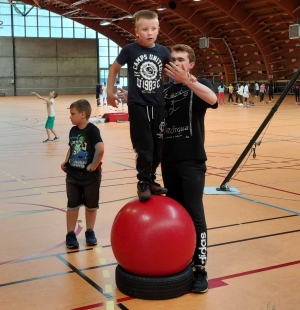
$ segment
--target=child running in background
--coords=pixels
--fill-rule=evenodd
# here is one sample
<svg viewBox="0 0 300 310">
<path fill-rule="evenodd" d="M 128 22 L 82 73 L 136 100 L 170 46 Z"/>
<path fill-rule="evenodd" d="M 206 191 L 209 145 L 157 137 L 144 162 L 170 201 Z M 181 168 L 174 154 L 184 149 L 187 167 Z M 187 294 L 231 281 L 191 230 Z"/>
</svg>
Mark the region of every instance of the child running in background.
<svg viewBox="0 0 300 310">
<path fill-rule="evenodd" d="M 35 92 L 31 92 L 31 95 L 36 95 L 38 99 L 44 100 L 47 106 L 47 111 L 48 117 L 45 126 L 46 131 L 48 138 L 42 142 L 44 143 L 54 141 L 60 139 L 54 130 L 55 115 L 55 111 L 54 107 L 55 101 L 54 99 L 58 96 L 57 92 L 53 91 L 52 90 L 49 94 L 49 98 L 45 98 L 41 96 Z M 52 132 L 54 136 L 53 140 L 51 140 L 51 132 Z"/>
</svg>

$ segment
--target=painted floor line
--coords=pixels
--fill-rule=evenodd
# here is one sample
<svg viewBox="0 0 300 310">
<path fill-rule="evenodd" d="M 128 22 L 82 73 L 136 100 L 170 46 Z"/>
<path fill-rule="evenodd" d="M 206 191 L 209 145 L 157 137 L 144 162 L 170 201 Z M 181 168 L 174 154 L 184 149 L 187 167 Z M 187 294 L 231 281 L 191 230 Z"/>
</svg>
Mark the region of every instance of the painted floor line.
<svg viewBox="0 0 300 310">
<path fill-rule="evenodd" d="M 256 203 L 270 207 L 284 211 L 297 215 L 300 215 L 300 212 L 295 211 L 290 209 L 288 209 L 274 205 L 260 201 L 253 199 L 245 197 L 244 197 L 240 195 L 228 194 L 231 196 L 233 196 L 237 198 L 245 200 Z"/>
</svg>

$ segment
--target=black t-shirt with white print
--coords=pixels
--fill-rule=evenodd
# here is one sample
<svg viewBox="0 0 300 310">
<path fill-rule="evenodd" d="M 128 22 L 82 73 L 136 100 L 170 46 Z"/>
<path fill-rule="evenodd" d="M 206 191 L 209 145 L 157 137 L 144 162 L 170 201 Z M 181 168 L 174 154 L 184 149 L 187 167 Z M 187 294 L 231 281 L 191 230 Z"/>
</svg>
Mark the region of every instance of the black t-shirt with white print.
<svg viewBox="0 0 300 310">
<path fill-rule="evenodd" d="M 211 105 L 202 100 L 185 85 L 181 83 L 179 84 L 166 84 L 165 89 L 166 115 L 166 119 L 164 131 L 164 140 L 162 156 L 162 161 L 164 162 L 188 160 L 192 159 L 206 161 L 207 159 L 204 144 L 205 135 L 204 124 L 204 120 L 207 108 L 217 109 L 218 104 Z M 197 81 L 213 90 L 213 87 L 209 80 L 202 78 Z"/>
<path fill-rule="evenodd" d="M 143 105 L 159 106 L 164 105 L 163 82 L 163 73 L 164 65 L 170 62 L 171 58 L 169 50 L 164 46 L 157 44 L 152 48 L 143 47 L 137 43 L 131 43 L 124 47 L 116 59 L 117 63 L 122 66 L 127 64 L 128 68 L 128 105 L 136 104 Z"/>
<path fill-rule="evenodd" d="M 79 129 L 78 126 L 73 126 L 70 131 L 69 136 L 70 155 L 68 161 L 66 165 L 69 171 L 82 171 L 86 169 L 86 168 L 93 160 L 95 152 L 95 145 L 100 142 L 103 142 L 101 137 L 99 128 L 92 123 L 88 123 L 84 129 Z"/>
</svg>

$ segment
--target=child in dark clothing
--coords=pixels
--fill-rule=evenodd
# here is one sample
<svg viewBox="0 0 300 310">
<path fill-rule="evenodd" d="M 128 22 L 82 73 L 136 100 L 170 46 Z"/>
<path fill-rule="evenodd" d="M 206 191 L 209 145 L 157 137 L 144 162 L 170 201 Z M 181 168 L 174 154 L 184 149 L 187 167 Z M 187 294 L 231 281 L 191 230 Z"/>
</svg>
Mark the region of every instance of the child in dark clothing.
<svg viewBox="0 0 300 310">
<path fill-rule="evenodd" d="M 114 94 L 114 84 L 117 74 L 123 65 L 128 64 L 128 109 L 130 121 L 130 134 L 133 147 L 137 155 L 136 162 L 137 176 L 138 180 L 137 189 L 138 196 L 141 201 L 147 200 L 151 198 L 151 194 L 164 194 L 168 191 L 155 182 L 156 176 L 156 170 L 161 160 L 162 139 L 165 114 L 163 87 L 163 71 L 164 65 L 170 61 L 170 53 L 166 47 L 155 43 L 159 30 L 159 23 L 157 14 L 153 11 L 141 10 L 134 15 L 137 42 L 126 45 L 121 51 L 116 60 L 111 66 L 109 71 L 107 91 L 108 103 L 113 106 L 117 107 L 116 103 L 117 95 Z"/>
<path fill-rule="evenodd" d="M 71 104 L 70 109 L 70 118 L 74 126 L 71 128 L 69 136 L 69 149 L 67 153 L 66 159 L 61 166 L 62 170 L 66 172 L 66 187 L 68 200 L 66 217 L 67 225 L 66 246 L 71 249 L 79 248 L 79 244 L 74 231 L 78 217 L 79 208 L 85 204 L 86 224 L 87 229 L 85 233 L 87 246 L 97 245 L 97 240 L 93 229 L 95 224 L 99 200 L 99 191 L 101 180 L 101 162 L 104 151 L 104 147 L 99 129 L 93 124 L 88 122 L 91 114 L 91 106 L 87 100 L 81 99 Z"/>
</svg>

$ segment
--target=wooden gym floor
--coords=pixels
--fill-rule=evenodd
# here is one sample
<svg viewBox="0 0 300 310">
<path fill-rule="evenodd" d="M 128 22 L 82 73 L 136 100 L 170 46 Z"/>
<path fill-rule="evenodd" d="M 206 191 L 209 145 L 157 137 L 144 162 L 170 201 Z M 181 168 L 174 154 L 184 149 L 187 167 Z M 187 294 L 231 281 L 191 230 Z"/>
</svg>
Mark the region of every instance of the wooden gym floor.
<svg viewBox="0 0 300 310">
<path fill-rule="evenodd" d="M 46 116 L 46 106 L 34 96 L 0 98 L 0 200 L 0 306 L 1 310 L 16 309 L 28 310 L 96 309 L 111 310 L 116 309 L 145 310 L 162 309 L 183 310 L 292 310 L 299 309 L 300 299 L 300 250 L 299 246 L 300 230 L 300 106 L 295 105 L 293 95 L 286 98 L 262 135 L 262 143 L 256 147 L 256 158 L 251 154 L 242 164 L 229 184 L 240 191 L 240 195 L 204 195 L 205 210 L 209 229 L 208 265 L 209 291 L 202 295 L 188 294 L 179 298 L 162 301 L 151 301 L 135 299 L 124 295 L 116 288 L 114 277 L 116 262 L 110 246 L 110 229 L 117 212 L 136 195 L 135 158 L 130 141 L 128 123 L 112 123 L 98 124 L 105 144 L 100 204 L 95 231 L 98 239 L 98 247 L 86 247 L 84 237 L 85 225 L 84 210 L 81 209 L 76 231 L 80 245 L 79 251 L 70 251 L 65 246 L 66 227 L 65 222 L 66 203 L 65 176 L 60 167 L 68 147 L 68 133 L 71 126 L 68 107 L 74 101 L 82 97 L 90 101 L 94 109 L 92 116 L 102 115 L 109 108 L 96 108 L 95 95 L 77 96 L 59 96 L 56 100 L 56 130 L 60 137 L 58 141 L 46 144 L 41 142 L 46 138 L 44 127 Z M 218 188 L 274 104 L 260 104 L 255 97 L 256 106 L 246 109 L 231 103 L 214 110 L 209 110 L 206 117 L 206 148 L 208 156 L 206 187 Z"/>
</svg>

